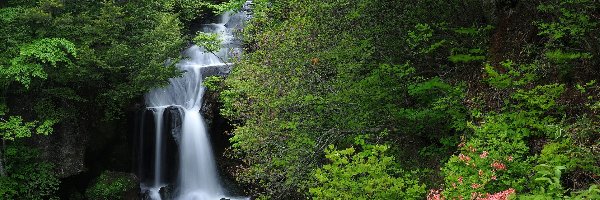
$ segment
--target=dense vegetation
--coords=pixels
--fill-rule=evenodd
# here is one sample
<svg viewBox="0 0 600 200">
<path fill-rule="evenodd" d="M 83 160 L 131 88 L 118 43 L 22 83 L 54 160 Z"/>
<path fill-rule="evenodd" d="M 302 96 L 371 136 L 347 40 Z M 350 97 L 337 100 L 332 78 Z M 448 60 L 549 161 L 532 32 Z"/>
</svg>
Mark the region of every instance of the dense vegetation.
<svg viewBox="0 0 600 200">
<path fill-rule="evenodd" d="M 224 155 L 238 162 L 228 169 L 249 195 L 267 199 L 505 199 L 510 196 L 522 199 L 600 199 L 600 82 L 600 2 L 596 0 L 483 0 L 447 1 L 433 0 L 407 1 L 369 0 L 253 0 L 251 19 L 241 34 L 244 40 L 244 55 L 226 79 L 210 78 L 206 85 L 220 94 L 221 111 L 233 124 L 231 145 Z M 212 12 L 238 7 L 242 0 L 216 6 L 214 2 L 180 0 L 137 1 L 51 0 L 14 0 L 0 3 L 0 191 L 0 199 L 56 199 L 60 178 L 67 176 L 52 164 L 58 160 L 39 159 L 40 151 L 35 148 L 38 135 L 56 134 L 67 130 L 87 134 L 110 132 L 97 130 L 100 122 L 118 127 L 127 109 L 135 109 L 142 94 L 180 74 L 172 65 L 190 40 L 216 50 L 212 35 L 188 36 L 192 22 L 206 18 Z M 116 172 L 102 172 L 84 192 L 70 196 L 76 199 L 117 199 L 133 185 L 134 178 Z"/>
<path fill-rule="evenodd" d="M 561 198 L 590 199 L 599 198 L 600 149 L 599 86 L 597 82 L 600 72 L 599 2 L 592 0 L 557 1 L 400 1 L 370 0 L 302 1 L 256 0 L 254 8 L 254 17 L 245 31 L 247 53 L 224 83 L 221 98 L 225 105 L 221 111 L 235 122 L 230 156 L 239 158 L 242 165 L 237 168 L 238 180 L 247 184 L 250 192 L 263 198 L 284 199 L 412 199 L 455 199 L 498 198 L 516 193 L 521 199 L 554 199 Z"/>
</svg>

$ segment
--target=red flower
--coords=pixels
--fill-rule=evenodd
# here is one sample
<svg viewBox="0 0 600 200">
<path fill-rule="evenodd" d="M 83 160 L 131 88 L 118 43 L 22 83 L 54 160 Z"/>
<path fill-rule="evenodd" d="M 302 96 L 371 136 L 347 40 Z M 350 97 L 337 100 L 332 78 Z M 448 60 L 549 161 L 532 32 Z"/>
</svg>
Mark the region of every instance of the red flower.
<svg viewBox="0 0 600 200">
<path fill-rule="evenodd" d="M 462 184 L 463 182 L 463 178 L 461 175 L 458 179 L 458 182 Z"/>
<path fill-rule="evenodd" d="M 472 159 L 470 157 L 463 154 L 459 154 L 459 158 L 460 160 L 466 162 L 468 162 Z"/>
<path fill-rule="evenodd" d="M 505 164 L 495 161 L 495 162 L 491 164 L 492 167 L 498 170 L 505 170 L 506 168 Z"/>
<path fill-rule="evenodd" d="M 484 198 L 477 198 L 477 200 L 507 200 L 510 195 L 515 193 L 515 190 L 511 188 L 509 189 L 498 193 L 492 194 L 486 194 L 486 197 Z"/>
<path fill-rule="evenodd" d="M 439 190 L 431 189 L 428 195 L 427 196 L 427 200 L 442 200 L 446 199 L 441 195 L 441 189 Z"/>
<path fill-rule="evenodd" d="M 475 183 L 474 183 L 470 186 L 474 189 L 476 189 L 480 187 L 482 185 Z"/>
<path fill-rule="evenodd" d="M 480 196 L 481 196 L 479 193 L 473 192 L 471 194 L 471 199 L 475 199 Z"/>
<path fill-rule="evenodd" d="M 480 154 L 480 158 L 486 158 L 487 157 L 489 153 L 487 151 L 483 151 L 483 152 L 484 153 Z"/>
</svg>

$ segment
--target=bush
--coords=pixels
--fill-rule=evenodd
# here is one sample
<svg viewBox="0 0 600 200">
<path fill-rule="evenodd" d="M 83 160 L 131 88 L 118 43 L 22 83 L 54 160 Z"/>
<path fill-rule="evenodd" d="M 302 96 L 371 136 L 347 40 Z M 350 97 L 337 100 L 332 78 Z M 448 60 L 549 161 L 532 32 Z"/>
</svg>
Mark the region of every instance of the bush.
<svg viewBox="0 0 600 200">
<path fill-rule="evenodd" d="M 55 175 L 53 171 L 53 165 L 46 162 L 39 162 L 37 157 L 38 151 L 29 147 L 19 144 L 12 144 L 7 146 L 5 152 L 6 163 L 5 167 L 7 176 L 0 176 L 0 199 L 28 199 L 32 200 L 51 199 L 55 199 L 54 193 L 58 190 L 60 181 Z"/>
<path fill-rule="evenodd" d="M 86 196 L 88 199 L 103 200 L 123 199 L 126 192 L 136 188 L 137 184 L 136 178 L 131 175 L 126 173 L 123 173 L 104 171 L 98 178 L 93 185 L 86 190 Z"/>
<path fill-rule="evenodd" d="M 314 177 L 318 183 L 316 187 L 310 188 L 309 191 L 315 199 L 420 199 L 425 193 L 425 185 L 419 184 L 418 180 L 409 173 L 405 173 L 401 170 L 395 168 L 394 158 L 384 155 L 389 146 L 381 145 L 362 145 L 363 150 L 359 153 L 352 147 L 341 150 L 336 150 L 332 144 L 326 151 L 326 156 L 332 163 L 323 166 L 314 172 Z"/>
</svg>

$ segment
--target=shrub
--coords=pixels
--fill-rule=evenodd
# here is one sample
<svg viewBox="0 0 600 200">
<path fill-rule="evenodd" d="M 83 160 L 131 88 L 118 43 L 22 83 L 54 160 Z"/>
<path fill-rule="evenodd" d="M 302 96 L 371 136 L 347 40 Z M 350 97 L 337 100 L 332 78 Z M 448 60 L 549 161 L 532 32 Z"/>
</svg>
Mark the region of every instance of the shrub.
<svg viewBox="0 0 600 200">
<path fill-rule="evenodd" d="M 352 147 L 341 150 L 336 150 L 332 144 L 326 151 L 326 156 L 332 163 L 323 166 L 314 172 L 314 177 L 318 183 L 316 187 L 310 188 L 309 191 L 315 199 L 420 199 L 425 193 L 425 185 L 419 184 L 417 179 L 409 173 L 405 173 L 401 170 L 394 167 L 394 158 L 384 155 L 389 146 L 381 145 L 362 145 L 363 150 L 358 152 Z"/>
<path fill-rule="evenodd" d="M 60 181 L 53 172 L 53 165 L 46 162 L 38 162 L 38 156 L 39 152 L 36 150 L 21 144 L 12 144 L 7 146 L 5 152 L 6 163 L 5 167 L 7 176 L 0 176 L 0 199 L 28 199 L 32 200 L 51 199 L 55 199 L 54 193 L 58 190 Z"/>
<path fill-rule="evenodd" d="M 103 200 L 122 199 L 125 192 L 129 191 L 133 188 L 137 187 L 137 182 L 136 184 L 135 178 L 128 174 L 124 173 L 113 172 L 105 171 L 99 176 L 93 185 L 86 190 L 86 197 L 89 199 Z"/>
</svg>

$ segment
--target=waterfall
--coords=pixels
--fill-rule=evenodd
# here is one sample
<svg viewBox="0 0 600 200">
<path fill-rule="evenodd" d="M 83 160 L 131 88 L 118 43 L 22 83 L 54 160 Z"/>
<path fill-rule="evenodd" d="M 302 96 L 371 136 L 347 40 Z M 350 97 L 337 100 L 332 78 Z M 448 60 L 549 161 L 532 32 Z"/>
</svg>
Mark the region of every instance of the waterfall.
<svg viewBox="0 0 600 200">
<path fill-rule="evenodd" d="M 217 33 L 222 41 L 220 52 L 205 52 L 203 47 L 193 46 L 183 52 L 186 58 L 175 65 L 183 72 L 183 76 L 169 79 L 169 85 L 162 88 L 156 88 L 145 95 L 145 101 L 148 110 L 152 111 L 155 126 L 154 139 L 154 159 L 145 158 L 153 162 L 153 174 L 144 173 L 153 178 L 150 180 L 142 178 L 142 191 L 148 193 L 149 198 L 154 200 L 161 199 L 160 189 L 169 183 L 164 174 L 165 168 L 164 161 L 171 155 L 165 155 L 165 132 L 170 132 L 179 145 L 179 165 L 175 198 L 181 200 L 211 200 L 224 198 L 225 192 L 219 181 L 208 133 L 203 117 L 200 112 L 205 88 L 202 84 L 205 74 L 202 74 L 209 68 L 219 66 L 229 65 L 226 61 L 235 49 L 234 39 L 231 29 L 226 27 L 230 17 L 229 13 L 221 16 L 218 23 L 208 24 L 203 25 L 202 32 Z M 170 131 L 165 128 L 163 116 L 169 116 L 172 112 L 164 112 L 166 109 L 177 109 L 181 124 L 176 131 Z M 143 155 L 140 163 L 149 162 L 144 160 Z M 172 134 L 177 131 L 180 135 Z"/>
</svg>

